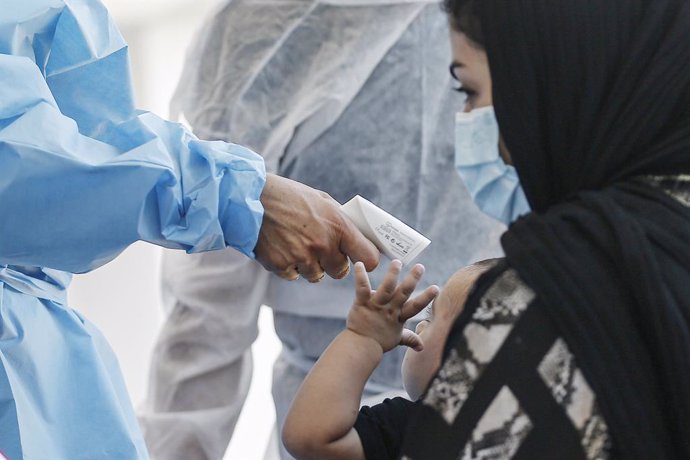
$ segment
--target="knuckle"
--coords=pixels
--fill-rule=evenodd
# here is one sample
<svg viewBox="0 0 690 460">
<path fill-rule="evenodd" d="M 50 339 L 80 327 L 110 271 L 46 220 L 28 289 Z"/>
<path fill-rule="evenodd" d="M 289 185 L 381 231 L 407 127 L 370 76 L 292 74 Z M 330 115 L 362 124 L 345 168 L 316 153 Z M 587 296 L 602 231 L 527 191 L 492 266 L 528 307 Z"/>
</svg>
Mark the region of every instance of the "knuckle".
<svg viewBox="0 0 690 460">
<path fill-rule="evenodd" d="M 309 261 L 302 265 L 302 268 L 305 273 L 311 276 L 315 276 L 320 275 L 323 271 L 319 264 L 315 261 L 313 260 L 309 260 Z"/>
<path fill-rule="evenodd" d="M 312 257 L 310 252 L 308 251 L 298 251 L 293 257 L 293 261 L 295 265 L 302 265 L 307 266 L 311 264 L 312 262 Z"/>
<path fill-rule="evenodd" d="M 285 260 L 280 260 L 275 262 L 274 262 L 273 266 L 276 271 L 282 272 L 286 272 L 290 267 L 289 263 Z"/>
<path fill-rule="evenodd" d="M 313 254 L 316 254 L 328 251 L 330 247 L 329 241 L 323 237 L 318 239 L 312 240 L 305 244 L 305 256 L 309 257 Z"/>
</svg>

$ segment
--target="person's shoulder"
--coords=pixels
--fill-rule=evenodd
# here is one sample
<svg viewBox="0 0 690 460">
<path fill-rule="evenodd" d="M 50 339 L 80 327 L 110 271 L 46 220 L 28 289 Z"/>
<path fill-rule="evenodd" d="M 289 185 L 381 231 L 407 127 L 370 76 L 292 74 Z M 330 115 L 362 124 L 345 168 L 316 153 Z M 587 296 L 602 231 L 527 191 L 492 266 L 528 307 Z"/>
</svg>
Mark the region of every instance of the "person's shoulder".
<svg viewBox="0 0 690 460">
<path fill-rule="evenodd" d="M 534 300 L 535 294 L 528 284 L 523 280 L 519 273 L 506 262 L 502 261 L 495 268 L 487 273 L 488 277 L 484 281 L 485 290 L 479 300 L 479 306 L 500 303 L 505 305 L 509 304 L 515 307 L 526 306 Z"/>
<path fill-rule="evenodd" d="M 497 321 L 501 323 L 514 323 L 534 301 L 536 297 L 535 293 L 514 268 L 509 265 L 505 260 L 501 260 L 492 268 L 480 276 L 470 291 L 464 309 L 457 319 L 451 332 L 451 336 L 466 327 L 471 323 L 488 324 Z"/>
</svg>

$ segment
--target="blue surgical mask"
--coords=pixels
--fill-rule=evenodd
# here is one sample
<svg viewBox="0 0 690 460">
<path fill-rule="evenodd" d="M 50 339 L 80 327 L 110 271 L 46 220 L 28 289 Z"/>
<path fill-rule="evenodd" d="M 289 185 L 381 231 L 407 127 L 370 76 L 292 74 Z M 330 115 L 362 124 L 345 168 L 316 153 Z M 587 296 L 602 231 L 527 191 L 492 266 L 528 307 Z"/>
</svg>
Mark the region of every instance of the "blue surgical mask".
<svg viewBox="0 0 690 460">
<path fill-rule="evenodd" d="M 463 180 L 475 204 L 486 214 L 508 225 L 522 215 L 530 212 L 530 208 L 514 167 L 506 164 L 501 157 L 499 151 L 499 129 L 493 107 L 483 107 L 467 113 L 456 113 L 455 144 L 455 168 Z"/>
</svg>

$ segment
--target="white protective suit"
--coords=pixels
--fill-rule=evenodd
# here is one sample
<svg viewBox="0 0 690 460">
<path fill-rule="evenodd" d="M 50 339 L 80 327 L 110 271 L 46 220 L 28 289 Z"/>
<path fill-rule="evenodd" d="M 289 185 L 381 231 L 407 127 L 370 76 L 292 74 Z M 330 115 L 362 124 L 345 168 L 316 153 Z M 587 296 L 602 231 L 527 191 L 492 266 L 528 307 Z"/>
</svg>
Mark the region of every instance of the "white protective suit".
<svg viewBox="0 0 690 460">
<path fill-rule="evenodd" d="M 446 18 L 437 3 L 421 2 L 278 0 L 234 0 L 223 7 L 201 31 L 191 49 L 173 105 L 188 120 L 197 135 L 205 139 L 230 139 L 263 154 L 268 170 L 325 190 L 342 203 L 359 193 L 428 236 L 433 243 L 419 259 L 427 268 L 423 286 L 444 283 L 453 272 L 470 262 L 500 255 L 498 239 L 504 227 L 481 213 L 472 202 L 454 168 L 453 145 L 454 113 L 462 109 L 462 98 L 452 91 L 448 66 L 450 59 Z M 279 423 L 284 419 L 289 403 L 310 366 L 341 328 L 354 295 L 352 276 L 342 281 L 326 279 L 318 285 L 280 280 L 234 251 L 187 256 L 168 253 L 164 261 L 164 287 L 169 313 L 153 357 L 149 396 L 140 417 L 153 459 L 220 459 L 225 451 L 247 393 L 252 370 L 250 346 L 257 334 L 257 314 L 262 302 L 274 307 L 277 332 L 285 348 L 274 368 L 274 395 Z M 401 387 L 402 349 L 388 354 L 369 382 L 368 394 Z M 374 287 L 381 279 L 386 261 L 371 277 Z"/>
</svg>

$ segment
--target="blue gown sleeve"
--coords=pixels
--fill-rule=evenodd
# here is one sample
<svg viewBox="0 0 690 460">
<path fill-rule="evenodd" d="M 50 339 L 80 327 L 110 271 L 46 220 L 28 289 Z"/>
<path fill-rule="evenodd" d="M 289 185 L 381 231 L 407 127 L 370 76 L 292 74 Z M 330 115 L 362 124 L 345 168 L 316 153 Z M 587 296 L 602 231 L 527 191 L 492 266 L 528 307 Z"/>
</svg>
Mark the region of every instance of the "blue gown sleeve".
<svg viewBox="0 0 690 460">
<path fill-rule="evenodd" d="M 233 144 L 200 141 L 180 124 L 167 122 L 150 113 L 134 109 L 126 45 L 103 6 L 95 0 L 28 0 L 21 2 L 0 0 L 0 151 L 0 264 L 41 266 L 72 272 L 83 272 L 106 263 L 133 242 L 140 240 L 193 252 L 233 247 L 252 257 L 263 215 L 260 196 L 265 180 L 264 160 L 249 150 Z"/>
</svg>

